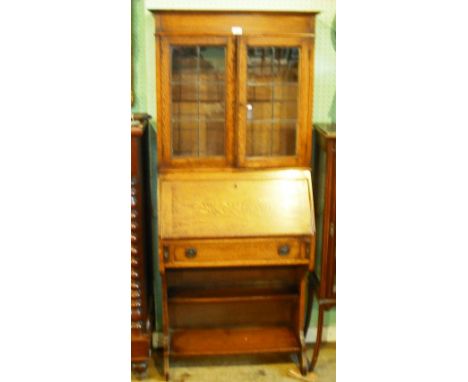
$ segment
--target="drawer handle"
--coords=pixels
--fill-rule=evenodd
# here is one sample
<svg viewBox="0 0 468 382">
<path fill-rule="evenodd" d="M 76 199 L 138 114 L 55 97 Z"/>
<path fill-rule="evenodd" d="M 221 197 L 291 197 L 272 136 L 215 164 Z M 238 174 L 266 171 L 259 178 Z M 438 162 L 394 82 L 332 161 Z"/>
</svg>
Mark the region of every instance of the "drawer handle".
<svg viewBox="0 0 468 382">
<path fill-rule="evenodd" d="M 197 252 L 196 248 L 187 248 L 185 251 L 185 256 L 188 258 L 194 258 L 197 254 Z"/>
<path fill-rule="evenodd" d="M 289 254 L 290 252 L 290 246 L 288 245 L 283 245 L 278 247 L 278 254 L 281 256 L 285 256 Z"/>
</svg>

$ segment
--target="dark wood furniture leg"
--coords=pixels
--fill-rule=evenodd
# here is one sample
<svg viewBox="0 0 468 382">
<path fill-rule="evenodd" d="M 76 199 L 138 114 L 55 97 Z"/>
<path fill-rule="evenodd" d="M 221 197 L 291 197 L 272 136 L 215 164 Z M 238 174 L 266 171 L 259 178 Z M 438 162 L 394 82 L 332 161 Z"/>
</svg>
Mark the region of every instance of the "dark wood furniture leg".
<svg viewBox="0 0 468 382">
<path fill-rule="evenodd" d="M 131 365 L 131 370 L 134 376 L 138 379 L 143 379 L 147 377 L 148 362 L 144 361 L 142 362 L 132 362 Z"/>
<path fill-rule="evenodd" d="M 302 375 L 307 375 L 309 365 L 308 362 L 306 351 L 306 345 L 305 340 L 304 333 L 301 329 L 300 334 L 300 341 L 301 351 L 299 354 L 299 362 L 300 370 Z"/>
<path fill-rule="evenodd" d="M 312 360 L 309 367 L 309 371 L 310 371 L 314 370 L 318 357 L 320 349 L 322 337 L 323 327 L 324 310 L 324 306 L 319 303 L 318 321 L 317 326 L 317 333 L 316 340 L 313 351 Z"/>
<path fill-rule="evenodd" d="M 163 369 L 164 377 L 166 381 L 169 381 L 170 374 L 169 373 L 169 337 L 165 335 L 164 334 L 163 345 Z"/>
<path fill-rule="evenodd" d="M 304 331 L 304 319 L 306 306 L 305 302 L 306 298 L 307 286 L 307 270 L 303 268 L 299 286 L 300 294 L 299 304 L 297 312 L 298 316 L 297 327 L 300 347 L 300 351 L 298 355 L 299 365 L 302 375 L 306 375 L 308 368 L 308 363 L 306 351 L 306 347 Z"/>
<path fill-rule="evenodd" d="M 169 360 L 170 348 L 169 325 L 168 326 L 169 318 L 168 314 L 167 287 L 167 278 L 164 268 L 160 269 L 161 274 L 162 288 L 163 295 L 162 296 L 162 302 L 163 324 L 163 370 L 164 376 L 166 381 L 169 381 L 170 374 L 169 371 Z M 160 249 L 160 253 L 163 252 L 163 256 L 167 256 L 167 250 L 165 247 L 164 249 Z"/>
<path fill-rule="evenodd" d="M 314 294 L 317 292 L 316 289 L 318 287 L 319 283 L 318 279 L 315 273 L 316 272 L 309 272 L 308 281 L 308 285 L 307 304 L 305 321 L 304 328 L 304 336 L 306 339 L 311 320 L 313 305 L 314 298 Z"/>
</svg>

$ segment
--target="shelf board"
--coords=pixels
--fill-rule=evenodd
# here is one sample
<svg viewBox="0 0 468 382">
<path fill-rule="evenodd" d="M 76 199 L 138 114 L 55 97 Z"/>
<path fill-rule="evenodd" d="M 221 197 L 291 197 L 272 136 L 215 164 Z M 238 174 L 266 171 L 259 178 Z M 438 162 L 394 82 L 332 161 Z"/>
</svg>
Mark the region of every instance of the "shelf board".
<svg viewBox="0 0 468 382">
<path fill-rule="evenodd" d="M 202 289 L 171 288 L 168 293 L 168 303 L 213 303 L 263 301 L 285 301 L 297 300 L 299 296 L 292 290 L 277 290 L 270 288 L 232 288 Z"/>
<path fill-rule="evenodd" d="M 178 356 L 231 355 L 240 354 L 277 353 L 290 353 L 300 351 L 300 345 L 292 329 L 285 327 L 259 327 L 256 328 L 202 329 L 175 330 L 172 334 L 171 341 L 171 356 Z"/>
<path fill-rule="evenodd" d="M 272 81 L 266 82 L 259 82 L 251 81 L 247 82 L 247 86 L 252 87 L 260 87 L 285 86 L 298 86 L 298 81 L 285 81 L 278 77 L 277 81 L 271 82 Z"/>
<path fill-rule="evenodd" d="M 203 83 L 207 81 L 205 80 L 196 80 L 192 82 L 190 81 L 173 80 L 172 82 L 171 80 L 171 85 L 185 85 L 183 86 L 193 85 L 196 87 L 201 83 Z M 223 80 L 217 80 L 219 81 L 214 80 L 213 81 L 209 81 L 209 84 L 212 86 L 216 85 L 220 86 L 225 85 L 225 81 Z"/>
<path fill-rule="evenodd" d="M 224 105 L 224 99 L 203 99 L 183 98 L 175 98 L 177 99 L 172 98 L 172 102 L 173 104 L 186 103 L 211 103 L 218 103 Z"/>
</svg>

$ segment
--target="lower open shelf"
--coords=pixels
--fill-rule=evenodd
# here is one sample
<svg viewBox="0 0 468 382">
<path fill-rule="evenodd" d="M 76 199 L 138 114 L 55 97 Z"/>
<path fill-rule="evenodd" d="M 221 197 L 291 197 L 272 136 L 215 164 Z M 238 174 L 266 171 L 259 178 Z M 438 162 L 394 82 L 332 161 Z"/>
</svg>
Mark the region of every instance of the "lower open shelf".
<svg viewBox="0 0 468 382">
<path fill-rule="evenodd" d="M 198 289 L 187 290 L 183 289 L 176 289 L 174 288 L 168 291 L 168 304 L 177 303 L 218 303 L 250 301 L 252 302 L 259 301 L 278 301 L 282 300 L 291 301 L 296 301 L 299 297 L 298 293 L 292 289 L 287 291 L 262 288 L 219 288 L 215 290 L 209 289 L 208 290 Z"/>
<path fill-rule="evenodd" d="M 254 328 L 227 328 L 205 329 L 181 329 L 173 331 L 171 337 L 171 348 L 170 352 L 171 356 L 192 356 L 245 354 L 268 353 L 289 353 L 300 351 L 300 345 L 297 337 L 291 328 L 283 327 L 256 327 Z"/>
</svg>

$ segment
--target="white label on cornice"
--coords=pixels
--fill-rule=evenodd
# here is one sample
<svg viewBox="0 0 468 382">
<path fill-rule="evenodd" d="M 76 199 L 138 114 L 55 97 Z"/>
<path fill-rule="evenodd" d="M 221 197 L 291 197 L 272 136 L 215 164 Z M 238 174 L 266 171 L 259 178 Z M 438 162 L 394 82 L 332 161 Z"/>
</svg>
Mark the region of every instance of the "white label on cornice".
<svg viewBox="0 0 468 382">
<path fill-rule="evenodd" d="M 242 27 L 236 26 L 232 26 L 231 31 L 232 29 L 232 34 L 235 35 L 242 35 L 243 33 Z"/>
</svg>

